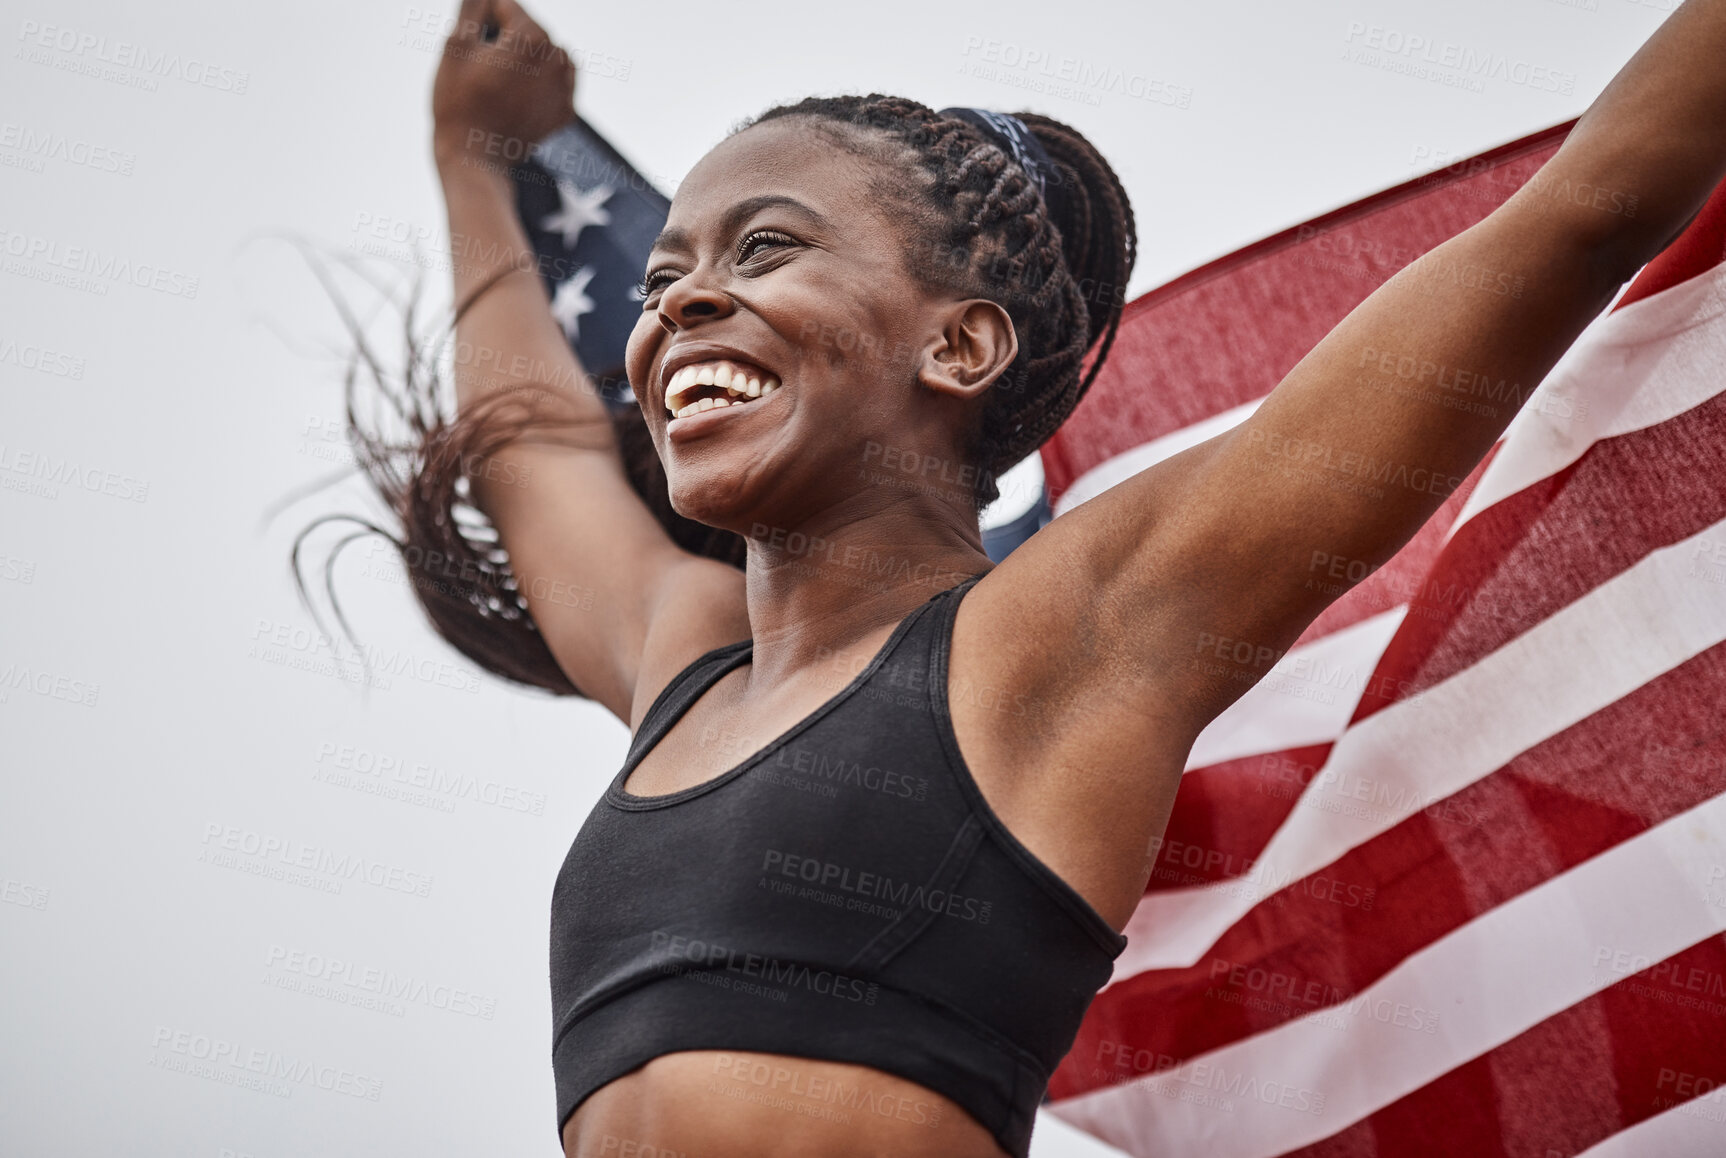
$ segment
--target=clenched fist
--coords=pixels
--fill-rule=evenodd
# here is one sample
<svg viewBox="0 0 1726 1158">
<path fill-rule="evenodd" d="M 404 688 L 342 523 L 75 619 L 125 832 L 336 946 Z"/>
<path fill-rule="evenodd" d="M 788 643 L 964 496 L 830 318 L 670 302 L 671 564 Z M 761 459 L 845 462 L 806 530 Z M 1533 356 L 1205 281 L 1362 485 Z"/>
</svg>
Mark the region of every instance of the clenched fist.
<svg viewBox="0 0 1726 1158">
<path fill-rule="evenodd" d="M 434 151 L 441 165 L 480 152 L 499 159 L 518 160 L 526 156 L 531 145 L 574 118 L 573 103 L 576 69 L 567 52 L 555 44 L 515 0 L 463 0 L 456 26 L 447 39 L 433 85 Z"/>
</svg>

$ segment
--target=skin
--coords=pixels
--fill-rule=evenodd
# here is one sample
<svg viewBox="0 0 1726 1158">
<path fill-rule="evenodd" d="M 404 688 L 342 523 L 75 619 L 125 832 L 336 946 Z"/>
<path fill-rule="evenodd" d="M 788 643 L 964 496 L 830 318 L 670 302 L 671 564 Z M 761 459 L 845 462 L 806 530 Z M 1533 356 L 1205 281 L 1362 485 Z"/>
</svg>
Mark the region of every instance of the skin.
<svg viewBox="0 0 1726 1158">
<path fill-rule="evenodd" d="M 963 486 L 906 490 L 871 479 L 886 447 L 962 465 L 965 431 L 1018 350 L 1010 320 L 998 304 L 926 291 L 911 274 L 904 216 L 873 179 L 906 180 L 863 141 L 849 147 L 797 120 L 770 121 L 720 143 L 682 182 L 648 271 L 655 284 L 629 343 L 628 366 L 679 512 L 750 538 L 746 572 L 677 549 L 629 488 L 604 413 L 552 318 L 537 275 L 508 273 L 460 319 L 459 339 L 521 358 L 535 372 L 482 376 L 458 367 L 459 404 L 524 385 L 543 429 L 496 454 L 499 466 L 531 469 L 530 485 L 475 484 L 527 591 L 592 590 L 592 601 L 529 597 L 552 654 L 577 685 L 634 729 L 668 680 L 707 650 L 753 636 L 753 661 L 720 680 L 640 763 L 625 788 L 654 797 L 709 780 L 761 749 L 850 682 L 903 618 L 937 591 L 984 571 L 954 621 L 949 688 L 958 745 L 986 800 L 1011 832 L 1119 930 L 1135 910 L 1193 739 L 1270 667 L 1207 660 L 1207 640 L 1238 640 L 1280 655 L 1339 593 L 1334 583 L 1308 584 L 1314 552 L 1377 565 L 1399 550 L 1490 447 L 1514 413 L 1471 414 L 1374 387 L 1371 350 L 1535 384 L 1632 274 L 1683 229 L 1726 171 L 1726 3 L 1691 0 L 1629 62 L 1540 175 L 1494 214 L 1390 279 L 1299 363 L 1247 423 L 1147 470 L 1050 524 L 997 567 L 983 554 L 975 507 Z M 887 1073 L 806 1058 L 691 1051 L 661 1057 L 588 1098 L 563 1131 L 566 1155 L 616 1153 L 623 1140 L 701 1155 L 1000 1155 L 988 1132 L 947 1099 Z M 528 256 L 496 144 L 533 141 L 570 118 L 574 69 L 513 0 L 468 0 L 434 86 L 435 145 L 452 231 Z M 936 1126 L 885 1118 L 841 1125 L 723 1096 L 738 1067 L 757 1062 L 942 1109 Z M 775 372 L 785 386 L 771 398 L 678 434 L 663 405 L 668 362 L 691 353 L 730 354 Z M 1408 467 L 1408 483 L 1339 491 L 1336 471 L 1300 465 L 1312 449 Z M 914 577 L 861 587 L 852 560 L 871 556 L 918 564 Z M 464 302 L 508 260 L 489 268 L 457 267 L 455 293 Z M 821 538 L 821 553 L 789 553 L 772 530 Z M 503 27 L 497 44 L 482 44 L 474 30 L 487 20 Z M 1621 195 L 1616 202 L 1566 195 L 1584 187 Z M 847 351 L 833 335 L 873 337 Z M 1634 195 L 1636 215 L 1610 210 Z"/>
</svg>

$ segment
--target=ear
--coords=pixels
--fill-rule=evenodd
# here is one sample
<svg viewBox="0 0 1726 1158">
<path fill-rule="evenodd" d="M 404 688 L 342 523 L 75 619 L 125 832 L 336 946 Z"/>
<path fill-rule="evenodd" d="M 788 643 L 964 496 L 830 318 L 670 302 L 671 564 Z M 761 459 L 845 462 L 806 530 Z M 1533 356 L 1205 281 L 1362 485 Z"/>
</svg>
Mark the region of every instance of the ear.
<svg viewBox="0 0 1726 1158">
<path fill-rule="evenodd" d="M 972 399 L 982 394 L 1011 364 L 1018 354 L 1016 333 L 1010 316 L 998 303 L 984 299 L 972 299 L 953 303 L 938 337 L 932 340 L 917 371 L 920 384 L 938 392 L 962 399 Z"/>
</svg>

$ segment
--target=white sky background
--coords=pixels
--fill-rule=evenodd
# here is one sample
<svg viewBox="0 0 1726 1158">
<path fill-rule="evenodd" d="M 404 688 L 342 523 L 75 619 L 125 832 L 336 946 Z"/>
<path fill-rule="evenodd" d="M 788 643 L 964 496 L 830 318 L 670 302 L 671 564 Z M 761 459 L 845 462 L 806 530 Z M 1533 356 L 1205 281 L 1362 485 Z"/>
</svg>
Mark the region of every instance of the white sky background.
<svg viewBox="0 0 1726 1158">
<path fill-rule="evenodd" d="M 0 1152 L 36 1156 L 556 1155 L 545 934 L 551 884 L 575 831 L 625 754 L 626 729 L 597 706 L 519 692 L 477 672 L 432 634 L 380 555 L 356 547 L 337 570 L 338 589 L 364 640 L 419 665 L 364 698 L 353 684 L 276 661 L 314 659 L 284 565 L 291 534 L 318 512 L 371 509 L 353 486 L 303 504 L 265 528 L 264 509 L 332 468 L 323 424 L 339 420 L 335 318 L 295 257 L 260 234 L 291 230 L 335 251 L 375 242 L 371 225 L 442 235 L 442 210 L 428 153 L 429 92 L 443 3 L 314 0 L 272 5 L 5 2 L 0 37 L 0 728 Z M 645 171 L 674 181 L 738 119 L 809 92 L 898 91 L 931 104 L 1036 110 L 1069 121 L 1092 138 L 1120 171 L 1137 211 L 1142 248 L 1134 294 L 1239 246 L 1434 167 L 1578 114 L 1673 6 L 1624 0 L 1260 0 L 1244 4 L 883 2 L 857 5 L 547 5 L 534 10 L 557 38 L 598 61 L 579 85 L 577 106 Z M 495 1010 L 490 1020 L 410 1000 L 392 1014 L 281 987 L 309 979 L 282 966 L 287 954 L 314 954 L 468 993 Z M 1488 78 L 1476 92 L 1348 58 L 1372 26 L 1559 74 L 1547 87 Z M 374 861 L 426 897 L 348 879 L 333 893 L 244 871 L 271 861 L 199 862 L 222 843 L 235 832 Z M 214 66 L 237 93 L 158 74 L 154 92 L 69 70 L 97 53 L 30 48 L 32 28 L 49 25 Z M 317 1067 L 283 1097 L 172 1070 L 176 1033 L 289 1056 Z M 318 781 L 342 747 L 475 779 L 495 803 L 432 791 L 427 806 Z M 159 267 L 195 297 L 107 280 L 106 292 L 45 282 L 44 246 Z M 1189 90 L 1186 109 L 1095 87 L 1039 94 L 1028 53 Z M 1046 1117 L 1032 1152 L 1040 1158 L 1111 1153 Z M 19 134 L 64 136 L 113 161 L 31 160 Z M 28 462 L 73 462 L 96 489 L 65 483 L 32 493 Z M 342 1070 L 377 1100 L 319 1087 Z M 373 771 L 361 783 L 411 787 Z"/>
</svg>

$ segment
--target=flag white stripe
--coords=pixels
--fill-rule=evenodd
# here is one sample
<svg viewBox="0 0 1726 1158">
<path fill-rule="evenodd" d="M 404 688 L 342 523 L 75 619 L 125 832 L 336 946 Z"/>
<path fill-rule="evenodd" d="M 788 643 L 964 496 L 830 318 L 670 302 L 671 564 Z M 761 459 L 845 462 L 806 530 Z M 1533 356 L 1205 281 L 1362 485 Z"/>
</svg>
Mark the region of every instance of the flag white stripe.
<svg viewBox="0 0 1726 1158">
<path fill-rule="evenodd" d="M 1141 901 L 1126 930 L 1130 943 L 1116 960 L 1112 985 L 1144 970 L 1191 966 L 1264 896 L 1325 866 L 1417 812 L 1494 772 L 1515 757 L 1726 638 L 1726 586 L 1692 570 L 1697 553 L 1726 534 L 1726 519 L 1692 537 L 1648 556 L 1452 677 L 1374 714 L 1342 736 L 1246 879 L 1150 894 Z"/>
<path fill-rule="evenodd" d="M 1648 1158 L 1651 1154 L 1664 1158 L 1718 1158 L 1726 1149 L 1726 1089 L 1716 1089 L 1708 1094 L 1664 1111 L 1608 1137 L 1582 1153 L 1578 1158 Z"/>
<path fill-rule="evenodd" d="M 1696 407 L 1726 388 L 1726 265 L 1598 318 L 1567 352 L 1505 432 L 1501 448 L 1445 536 L 1450 539 L 1462 525 L 1492 505 L 1573 464 L 1597 441 L 1651 427 Z"/>
<path fill-rule="evenodd" d="M 1208 725 L 1195 740 L 1186 764 L 1187 771 L 1234 759 L 1334 741 L 1345 729 L 1378 663 L 1407 612 L 1406 603 L 1291 649 L 1262 679 Z"/>
<path fill-rule="evenodd" d="M 1104 461 L 1075 479 L 1054 506 L 1053 513 L 1056 517 L 1167 458 L 1229 430 L 1250 416 L 1263 401 L 1262 397 L 1141 444 Z"/>
<path fill-rule="evenodd" d="M 1209 1158 L 1267 1158 L 1330 1136 L 1581 1001 L 1726 928 L 1726 907 L 1712 903 L 1709 884 L 1726 856 L 1726 796 L 1717 796 L 1486 912 L 1400 963 L 1341 1009 L 1320 1011 L 1206 1054 L 1165 1073 L 1094 1091 L 1060 1103 L 1062 1116 L 1137 1154 L 1203 1153 Z M 1651 981 L 1650 986 L 1684 996 L 1684 987 Z M 1225 1098 L 1226 1110 L 1204 1099 Z M 1308 1112 L 1322 1094 L 1322 1111 Z"/>
</svg>

